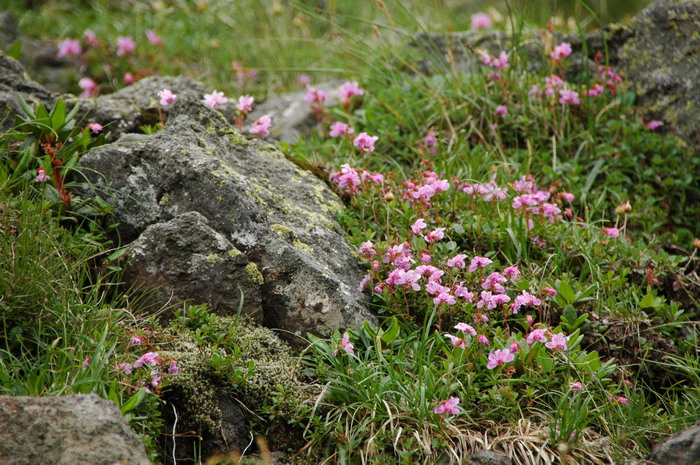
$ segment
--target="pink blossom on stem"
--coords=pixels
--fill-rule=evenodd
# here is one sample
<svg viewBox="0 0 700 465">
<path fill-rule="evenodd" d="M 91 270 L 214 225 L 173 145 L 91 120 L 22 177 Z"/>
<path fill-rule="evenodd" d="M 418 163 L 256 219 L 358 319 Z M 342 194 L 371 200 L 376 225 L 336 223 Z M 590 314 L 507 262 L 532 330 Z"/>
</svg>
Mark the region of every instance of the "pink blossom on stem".
<svg viewBox="0 0 700 465">
<path fill-rule="evenodd" d="M 339 93 L 342 104 L 348 104 L 353 96 L 360 96 L 364 95 L 364 89 L 362 89 L 356 81 L 351 82 L 347 81 L 340 86 Z"/>
<path fill-rule="evenodd" d="M 170 365 L 168 369 L 168 373 L 171 374 L 176 374 L 180 372 L 179 368 L 176 361 L 173 360 Z"/>
<path fill-rule="evenodd" d="M 333 353 L 336 356 L 340 348 L 344 350 L 350 355 L 354 355 L 354 346 L 349 340 L 349 333 L 345 332 L 340 343 L 339 342 L 337 346 Z"/>
<path fill-rule="evenodd" d="M 433 299 L 434 304 L 438 305 L 444 303 L 448 305 L 455 305 L 456 301 L 455 297 L 448 293 L 444 292 L 443 292 Z"/>
<path fill-rule="evenodd" d="M 130 344 L 135 346 L 136 345 L 141 345 L 143 341 L 143 336 L 133 336 L 130 341 Z"/>
<path fill-rule="evenodd" d="M 514 355 L 510 350 L 502 349 L 498 349 L 489 354 L 488 358 L 487 369 L 493 369 L 502 366 L 514 360 Z"/>
<path fill-rule="evenodd" d="M 492 22 L 490 17 L 487 13 L 479 12 L 471 15 L 471 29 L 487 29 L 492 27 Z"/>
<path fill-rule="evenodd" d="M 580 100 L 578 92 L 571 90 L 563 89 L 559 91 L 560 95 L 559 103 L 563 105 L 570 103 L 574 105 L 580 105 Z"/>
<path fill-rule="evenodd" d="M 272 122 L 270 114 L 266 114 L 262 116 L 257 120 L 253 121 L 249 129 L 249 133 L 255 135 L 269 135 L 269 130 L 271 126 Z"/>
<path fill-rule="evenodd" d="M 466 323 L 461 322 L 454 326 L 454 328 L 462 332 L 466 335 L 467 334 L 471 334 L 472 336 L 476 336 L 477 334 L 474 328 L 470 325 Z"/>
<path fill-rule="evenodd" d="M 327 97 L 326 93 L 322 90 L 317 89 L 312 87 L 308 87 L 304 100 L 313 104 L 315 103 L 321 105 L 325 104 Z"/>
<path fill-rule="evenodd" d="M 556 46 L 554 51 L 550 55 L 551 58 L 557 61 L 567 57 L 571 54 L 572 50 L 571 45 L 565 42 Z"/>
<path fill-rule="evenodd" d="M 434 414 L 443 414 L 447 413 L 454 414 L 459 414 L 460 410 L 457 406 L 461 400 L 457 397 L 451 397 L 447 400 L 442 400 L 434 409 Z"/>
<path fill-rule="evenodd" d="M 466 349 L 467 347 L 466 345 L 466 341 L 462 338 L 449 334 L 445 334 L 445 337 L 448 337 L 450 340 L 453 348 L 459 348 Z"/>
<path fill-rule="evenodd" d="M 464 254 L 459 254 L 449 259 L 448 258 L 447 265 L 450 267 L 465 268 L 466 265 L 465 260 L 468 257 Z"/>
<path fill-rule="evenodd" d="M 299 74 L 298 79 L 299 84 L 303 86 L 307 86 L 311 83 L 312 79 L 308 74 L 302 73 L 303 74 Z"/>
<path fill-rule="evenodd" d="M 413 234 L 417 235 L 421 235 L 423 230 L 427 227 L 427 225 L 424 219 L 420 218 L 421 219 L 416 220 L 411 227 Z"/>
<path fill-rule="evenodd" d="M 554 351 L 559 350 L 567 350 L 567 343 L 569 338 L 562 333 L 551 334 L 551 341 L 544 344 L 546 347 Z"/>
<path fill-rule="evenodd" d="M 661 121 L 656 120 L 652 120 L 646 123 L 647 127 L 653 131 L 660 127 L 664 125 L 665 124 Z"/>
<path fill-rule="evenodd" d="M 375 151 L 374 143 L 378 140 L 378 136 L 370 136 L 366 133 L 362 131 L 353 141 L 353 145 L 362 153 Z"/>
<path fill-rule="evenodd" d="M 138 359 L 136 361 L 133 365 L 133 367 L 138 368 L 144 365 L 153 366 L 158 365 L 158 352 L 148 352 L 143 355 Z"/>
<path fill-rule="evenodd" d="M 164 107 L 171 104 L 177 100 L 177 95 L 173 93 L 168 89 L 164 89 L 158 93 L 158 97 L 160 98 L 159 104 Z"/>
<path fill-rule="evenodd" d="M 363 278 L 357 288 L 357 290 L 361 292 L 365 290 L 367 286 L 367 283 L 370 281 L 371 277 L 371 276 L 368 272 Z"/>
<path fill-rule="evenodd" d="M 502 116 L 504 117 L 508 115 L 507 107 L 503 105 L 498 105 L 494 113 L 497 116 Z"/>
<path fill-rule="evenodd" d="M 535 342 L 538 341 L 543 343 L 547 342 L 546 334 L 548 329 L 538 328 L 540 329 L 534 329 L 526 338 L 526 342 L 531 345 Z"/>
<path fill-rule="evenodd" d="M 239 97 L 238 103 L 236 105 L 237 110 L 243 113 L 251 112 L 254 101 L 254 97 L 248 95 L 244 95 Z"/>
<path fill-rule="evenodd" d="M 590 97 L 596 97 L 602 94 L 604 89 L 601 85 L 596 83 L 587 91 L 587 95 Z"/>
<path fill-rule="evenodd" d="M 342 122 L 336 122 L 330 127 L 330 131 L 329 133 L 330 137 L 338 137 L 342 135 L 349 134 L 354 134 L 354 129 L 347 124 Z"/>
<path fill-rule="evenodd" d="M 128 375 L 132 374 L 133 368 L 132 364 L 124 362 L 125 363 L 122 363 L 118 364 L 118 369 L 124 371 L 124 373 Z"/>
<path fill-rule="evenodd" d="M 542 291 L 548 294 L 553 297 L 557 295 L 557 291 L 554 289 L 550 287 L 544 287 L 543 286 Z"/>
<path fill-rule="evenodd" d="M 215 89 L 212 93 L 208 94 L 204 94 L 203 102 L 210 107 L 213 108 L 221 104 L 225 104 L 228 102 L 228 98 L 225 97 L 223 92 L 217 92 Z"/>
<path fill-rule="evenodd" d="M 424 238 L 426 242 L 431 243 L 440 240 L 444 238 L 444 234 L 445 228 L 436 228 L 436 229 L 425 234 Z"/>
<path fill-rule="evenodd" d="M 95 92 L 98 86 L 98 84 L 92 79 L 88 77 L 85 77 L 80 79 L 78 84 L 81 89 L 83 89 L 81 96 L 87 98 L 92 96 Z"/>
<path fill-rule="evenodd" d="M 487 266 L 492 263 L 492 260 L 488 259 L 489 258 L 479 256 L 475 256 L 471 261 L 468 270 L 469 272 L 473 272 L 479 269 L 485 268 Z"/>
<path fill-rule="evenodd" d="M 364 241 L 359 247 L 359 253 L 366 258 L 371 259 L 369 260 L 373 259 L 377 252 L 376 251 L 372 242 L 370 241 Z"/>
<path fill-rule="evenodd" d="M 575 199 L 575 198 L 574 194 L 566 192 L 562 192 L 558 195 L 560 195 L 561 199 L 568 203 L 572 203 Z"/>
<path fill-rule="evenodd" d="M 64 39 L 58 43 L 58 50 L 57 57 L 62 58 L 71 55 L 80 55 L 82 52 L 82 48 L 79 40 L 75 39 Z"/>
<path fill-rule="evenodd" d="M 510 345 L 509 349 L 511 353 L 515 354 L 520 348 L 520 346 L 518 342 L 514 342 Z"/>
<path fill-rule="evenodd" d="M 520 272 L 517 266 L 510 266 L 512 267 L 508 267 L 503 270 L 503 275 L 513 281 L 517 281 L 519 277 L 520 273 Z"/>
<path fill-rule="evenodd" d="M 584 386 L 581 382 L 577 381 L 575 382 L 569 382 L 568 385 L 572 390 L 581 391 L 585 391 L 585 387 Z"/>
<path fill-rule="evenodd" d="M 482 334 L 477 337 L 478 342 L 485 346 L 488 346 L 489 344 L 488 338 L 484 335 Z"/>
<path fill-rule="evenodd" d="M 94 31 L 90 30 L 91 29 L 86 29 L 83 34 L 83 36 L 87 44 L 91 46 L 94 46 L 98 44 L 97 37 Z"/>
<path fill-rule="evenodd" d="M 39 168 L 37 171 L 38 174 L 35 179 L 36 182 L 45 182 L 50 180 L 50 176 L 49 176 L 45 174 L 45 170 L 43 168 Z"/>
<path fill-rule="evenodd" d="M 154 30 L 149 29 L 146 32 L 147 39 L 151 44 L 159 46 L 163 44 L 163 39 L 159 36 L 156 34 Z"/>
<path fill-rule="evenodd" d="M 620 230 L 618 228 L 612 227 L 610 228 L 603 228 L 603 233 L 612 238 L 618 238 L 620 234 Z"/>
<path fill-rule="evenodd" d="M 125 84 L 130 85 L 137 81 L 136 80 L 134 76 L 131 72 L 126 72 L 123 78 L 123 80 Z"/>
<path fill-rule="evenodd" d="M 136 43 L 131 36 L 121 36 L 117 38 L 117 56 L 124 56 L 134 51 L 136 47 Z"/>
</svg>

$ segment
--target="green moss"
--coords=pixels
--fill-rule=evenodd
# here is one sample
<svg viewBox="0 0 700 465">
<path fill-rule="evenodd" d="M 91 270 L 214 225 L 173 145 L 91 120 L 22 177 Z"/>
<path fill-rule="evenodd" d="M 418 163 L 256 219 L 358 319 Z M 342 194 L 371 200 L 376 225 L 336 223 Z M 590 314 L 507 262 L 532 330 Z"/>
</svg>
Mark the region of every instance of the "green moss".
<svg viewBox="0 0 700 465">
<path fill-rule="evenodd" d="M 168 194 L 164 194 L 161 198 L 159 202 L 160 205 L 166 205 L 170 202 L 170 198 Z"/>
<path fill-rule="evenodd" d="M 292 244 L 294 247 L 298 249 L 309 253 L 313 253 L 314 249 L 310 246 L 309 245 L 302 242 L 298 239 L 295 239 Z"/>
<path fill-rule="evenodd" d="M 259 285 L 264 285 L 264 278 L 262 274 L 259 270 L 257 266 L 253 261 L 244 267 L 246 271 L 255 283 Z"/>
<path fill-rule="evenodd" d="M 243 254 L 242 253 L 242 252 L 236 248 L 235 247 L 231 249 L 230 249 L 227 254 L 229 258 L 235 258 Z"/>
<path fill-rule="evenodd" d="M 280 224 L 273 224 L 269 227 L 278 233 L 278 234 L 283 235 L 290 233 L 292 233 L 292 229 L 284 225 Z"/>
</svg>

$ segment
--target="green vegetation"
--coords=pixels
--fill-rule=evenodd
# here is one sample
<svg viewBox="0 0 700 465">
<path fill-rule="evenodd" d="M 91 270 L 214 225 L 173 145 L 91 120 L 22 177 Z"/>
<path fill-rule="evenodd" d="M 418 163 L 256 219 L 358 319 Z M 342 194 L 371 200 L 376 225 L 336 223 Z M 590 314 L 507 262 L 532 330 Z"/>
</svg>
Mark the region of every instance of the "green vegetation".
<svg viewBox="0 0 700 465">
<path fill-rule="evenodd" d="M 272 334 L 239 318 L 218 317 L 203 306 L 180 306 L 170 324 L 135 315 L 138 292 L 119 286 L 123 250 L 110 241 L 110 207 L 99 197 L 85 199 L 75 162 L 109 135 L 94 136 L 61 101 L 52 110 L 27 106 L 12 130 L 0 136 L 0 291 L 4 330 L 0 337 L 0 392 L 16 395 L 58 395 L 93 392 L 115 401 L 144 441 L 155 464 L 168 461 L 172 408 L 179 406 L 180 425 L 205 441 L 187 443 L 197 454 L 221 428 L 220 395 L 233 397 L 249 410 L 249 428 L 267 439 L 257 441 L 257 451 L 282 450 L 299 463 L 454 463 L 483 446 L 483 434 L 520 464 L 567 463 L 599 464 L 642 458 L 659 439 L 694 423 L 700 410 L 698 236 L 700 229 L 700 162 L 679 140 L 651 129 L 634 106 L 635 95 L 620 92 L 615 72 L 601 56 L 590 73 L 572 77 L 568 57 L 550 58 L 556 44 L 553 34 L 534 69 L 524 47 L 527 21 L 548 19 L 556 4 L 527 17 L 508 2 L 494 27 L 518 32 L 519 42 L 493 56 L 464 47 L 475 71 L 466 75 L 450 67 L 428 74 L 418 73 L 421 49 L 407 46 L 416 32 L 469 29 L 470 16 L 457 1 L 377 1 L 359 9 L 354 2 L 202 1 L 126 2 L 113 11 L 107 2 L 47 2 L 30 12 L 17 5 L 22 30 L 32 37 L 59 30 L 57 41 L 93 30 L 99 41 L 74 60 L 79 76 L 95 78 L 103 93 L 123 86 L 123 75 L 184 74 L 234 96 L 296 89 L 301 71 L 312 75 L 312 84 L 331 77 L 357 80 L 365 91 L 332 108 L 316 102 L 319 123 L 311 136 L 284 148 L 290 157 L 325 170 L 349 206 L 338 218 L 368 271 L 363 286 L 382 322 L 378 328 L 363 325 L 325 339 L 309 336 L 303 353 L 295 355 Z M 577 3 L 572 29 L 593 27 L 598 21 Z M 117 58 L 115 40 L 129 34 L 138 40 L 136 51 Z M 332 122 L 354 127 L 354 134 L 330 137 Z M 361 150 L 353 142 L 361 132 L 378 139 Z M 164 43 L 147 43 L 144 34 L 152 28 Z M 220 457 L 207 463 L 238 463 L 237 457 Z M 263 280 L 253 262 L 247 272 Z M 240 63 L 241 81 L 230 64 Z M 438 46 L 428 41 L 421 52 Z"/>
</svg>

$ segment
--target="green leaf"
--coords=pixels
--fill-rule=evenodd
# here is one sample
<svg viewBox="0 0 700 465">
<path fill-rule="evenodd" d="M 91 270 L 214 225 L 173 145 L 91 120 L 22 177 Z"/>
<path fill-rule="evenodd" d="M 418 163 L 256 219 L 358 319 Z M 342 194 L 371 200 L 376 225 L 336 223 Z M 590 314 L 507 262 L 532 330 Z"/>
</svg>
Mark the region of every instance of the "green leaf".
<svg viewBox="0 0 700 465">
<path fill-rule="evenodd" d="M 6 55 L 10 57 L 18 60 L 21 58 L 22 52 L 22 47 L 23 43 L 21 39 L 19 39 L 15 41 L 15 43 L 6 51 Z"/>
<path fill-rule="evenodd" d="M 565 281 L 561 281 L 559 287 L 559 293 L 566 302 L 570 304 L 573 304 L 575 300 L 575 295 L 568 283 Z"/>
<path fill-rule="evenodd" d="M 56 103 L 50 114 L 51 126 L 54 131 L 57 131 L 62 128 L 65 122 L 66 114 L 66 108 L 63 101 L 60 97 L 56 102 Z"/>
<path fill-rule="evenodd" d="M 143 401 L 147 393 L 146 389 L 139 389 L 137 393 L 132 396 L 125 404 L 121 406 L 121 410 L 123 414 L 131 411 L 139 406 Z"/>
<path fill-rule="evenodd" d="M 642 299 L 640 303 L 640 309 L 656 308 L 656 302 L 657 304 L 655 297 L 651 294 L 646 294 Z"/>
<path fill-rule="evenodd" d="M 395 340 L 395 339 L 399 333 L 399 326 L 397 318 L 395 316 L 391 318 L 391 322 L 390 326 L 387 330 L 381 337 L 382 341 L 386 344 L 388 344 Z"/>
</svg>

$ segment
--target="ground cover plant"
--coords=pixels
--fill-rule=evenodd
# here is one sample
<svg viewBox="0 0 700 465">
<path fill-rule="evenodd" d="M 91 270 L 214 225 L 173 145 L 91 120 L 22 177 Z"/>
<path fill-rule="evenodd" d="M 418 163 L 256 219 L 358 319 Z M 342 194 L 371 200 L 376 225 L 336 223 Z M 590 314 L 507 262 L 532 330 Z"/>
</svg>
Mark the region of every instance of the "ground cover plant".
<svg viewBox="0 0 700 465">
<path fill-rule="evenodd" d="M 290 382 L 262 394 L 253 426 L 273 448 L 287 449 L 296 461 L 312 463 L 458 463 L 468 454 L 486 447 L 507 452 L 518 463 L 612 463 L 645 456 L 658 440 L 695 422 L 700 408 L 698 353 L 698 160 L 657 122 L 639 113 L 601 50 L 592 73 L 569 79 L 571 46 L 556 41 L 552 25 L 539 69 L 528 72 L 521 48 L 468 50 L 481 68 L 471 75 L 449 70 L 429 75 L 418 73 L 416 47 L 398 50 L 396 44 L 409 44 L 434 4 L 378 3 L 354 16 L 345 1 L 320 9 L 305 2 L 238 5 L 234 15 L 225 2 L 138 5 L 135 22 L 105 22 L 112 13 L 99 1 L 82 15 L 55 15 L 66 6 L 59 1 L 21 19 L 32 33 L 58 21 L 63 32 L 56 53 L 72 58 L 81 78 L 74 89 L 89 97 L 113 90 L 150 74 L 182 73 L 204 79 L 213 91 L 201 97 L 212 107 L 237 96 L 241 128 L 252 136 L 265 136 L 274 120 L 244 120 L 254 102 L 270 90 L 302 88 L 319 121 L 314 134 L 284 149 L 302 164 L 317 165 L 348 205 L 338 216 L 368 273 L 356 287 L 369 295 L 382 322 L 378 328 L 362 325 L 323 339 L 311 336 L 296 362 L 309 391 Z M 3 288 L 2 391 L 10 394 L 53 395 L 93 391 L 116 402 L 145 441 L 155 463 L 169 460 L 164 416 L 170 415 L 170 399 L 202 391 L 188 383 L 196 372 L 243 394 L 260 393 L 259 369 L 241 354 L 240 321 L 221 321 L 201 307 L 180 308 L 170 327 L 131 315 L 130 290 L 117 290 L 120 253 L 107 239 L 109 206 L 98 198 L 79 199 L 79 176 L 71 172 L 79 155 L 104 142 L 106 130 L 75 119 L 69 107 L 25 107 L 26 114 L 2 140 Z M 518 30 L 519 11 L 505 10 L 500 19 L 492 12 L 454 21 L 453 27 Z M 338 89 L 341 105 L 330 108 L 314 83 L 328 75 L 350 78 Z M 221 38 L 235 26 L 250 28 L 239 46 L 223 47 Z M 204 416 L 192 428 L 216 430 L 216 417 Z M 317 47 L 319 34 L 327 34 L 340 53 Z M 166 89 L 154 97 L 164 108 L 178 97 Z M 187 345 L 200 347 L 196 361 L 179 350 Z M 185 31 L 194 33 L 190 43 L 174 39 Z"/>
</svg>

